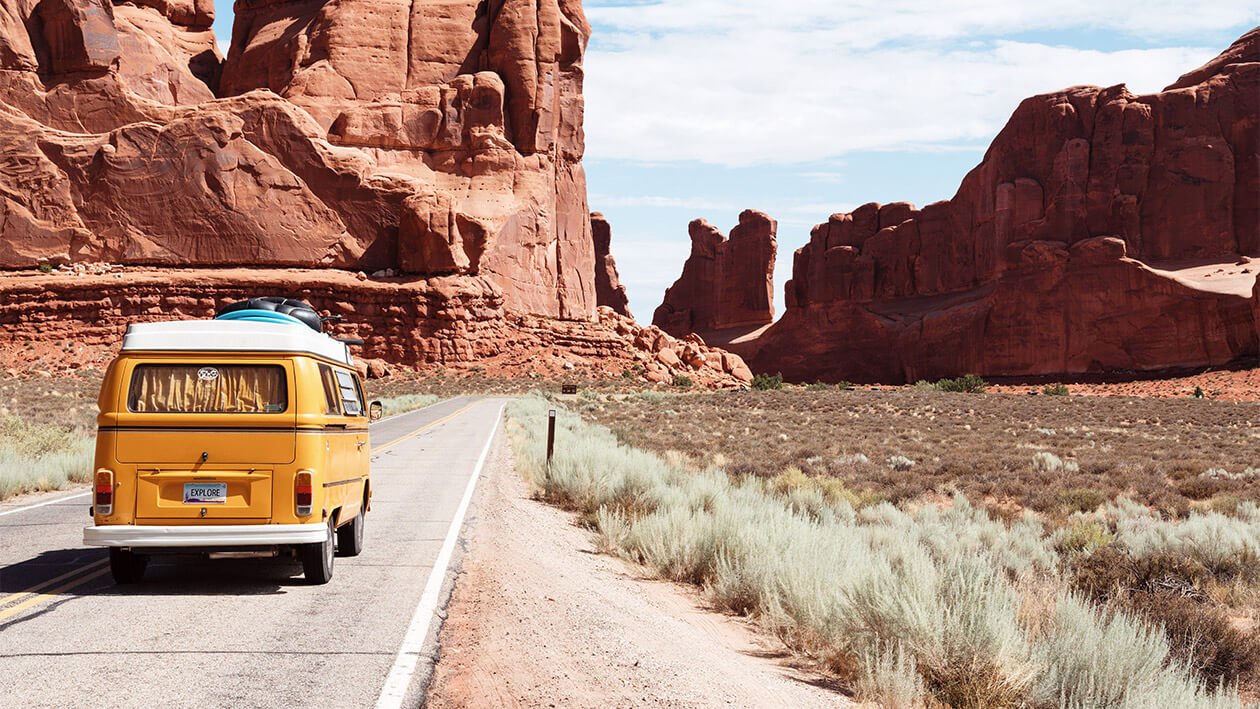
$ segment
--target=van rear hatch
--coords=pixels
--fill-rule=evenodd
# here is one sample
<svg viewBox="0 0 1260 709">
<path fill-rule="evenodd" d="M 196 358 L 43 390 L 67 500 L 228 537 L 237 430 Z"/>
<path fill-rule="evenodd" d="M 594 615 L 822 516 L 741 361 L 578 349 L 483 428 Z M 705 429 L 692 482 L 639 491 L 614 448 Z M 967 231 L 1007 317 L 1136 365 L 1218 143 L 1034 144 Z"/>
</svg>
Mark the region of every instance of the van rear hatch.
<svg viewBox="0 0 1260 709">
<path fill-rule="evenodd" d="M 258 519 L 271 517 L 271 473 L 274 466 L 294 462 L 296 445 L 296 413 L 291 401 L 291 376 L 288 366 L 272 363 L 248 363 L 213 361 L 190 363 L 142 362 L 132 367 L 124 404 L 116 420 L 115 453 L 118 462 L 137 466 L 136 513 L 137 519 Z"/>
<path fill-rule="evenodd" d="M 270 519 L 272 510 L 271 501 L 272 474 L 270 470 L 142 470 L 138 470 L 137 483 L 136 517 L 140 519 Z"/>
</svg>

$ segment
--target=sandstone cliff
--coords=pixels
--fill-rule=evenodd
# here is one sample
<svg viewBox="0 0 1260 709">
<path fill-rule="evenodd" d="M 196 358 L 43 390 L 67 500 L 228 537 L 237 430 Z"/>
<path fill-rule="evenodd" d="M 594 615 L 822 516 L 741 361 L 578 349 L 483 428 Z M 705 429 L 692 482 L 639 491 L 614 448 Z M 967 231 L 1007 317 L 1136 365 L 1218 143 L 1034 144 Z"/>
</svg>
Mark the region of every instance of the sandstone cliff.
<svg viewBox="0 0 1260 709">
<path fill-rule="evenodd" d="M 653 324 L 675 336 L 749 326 L 758 327 L 773 321 L 773 271 L 777 246 L 776 241 L 777 223 L 762 212 L 747 210 L 739 216 L 739 224 L 732 229 L 729 240 L 715 227 L 700 219 L 690 222 L 691 253 L 678 280 L 666 291 L 663 302 L 654 313 Z"/>
<path fill-rule="evenodd" d="M 1260 27 L 1244 36 L 1221 56 L 1155 95 L 1135 96 L 1123 87 L 1077 87 L 1024 100 L 953 198 L 917 209 L 907 203 L 869 204 L 814 227 L 808 244 L 795 252 L 784 317 L 756 338 L 728 343 L 758 371 L 782 371 L 789 379 L 901 382 L 973 373 L 994 377 L 1215 366 L 1258 353 L 1256 271 L 1249 258 L 1260 254 Z M 699 290 L 661 308 L 707 307 Z M 760 288 L 761 279 L 751 277 L 744 285 Z"/>
<path fill-rule="evenodd" d="M 221 58 L 211 29 L 212 0 L 0 0 L 0 270 L 0 346 L 38 342 L 42 368 L 100 364 L 132 321 L 210 317 L 221 303 L 263 293 L 306 299 L 322 312 L 345 317 L 336 334 L 364 337 L 363 360 L 377 374 L 389 363 L 412 365 L 490 362 L 506 373 L 584 371 L 615 376 L 627 371 L 657 382 L 683 377 L 707 386 L 734 386 L 752 378 L 740 357 L 633 324 L 610 254 L 607 222 L 593 235 L 582 166 L 582 59 L 589 33 L 579 0 L 238 0 L 231 49 Z M 5 357 L 22 364 L 25 347 L 10 348 Z"/>
<path fill-rule="evenodd" d="M 325 267 L 373 272 L 384 269 L 425 276 L 483 276 L 502 292 L 506 309 L 588 321 L 595 319 L 594 258 L 582 166 L 582 58 L 589 31 L 579 0 L 460 0 L 453 2 L 301 2 L 249 0 L 238 1 L 231 50 L 222 60 L 209 27 L 214 12 L 211 0 L 151 0 L 115 4 L 105 0 L 2 0 L 0 33 L 0 268 L 30 268 L 42 263 L 97 262 L 175 266 Z"/>
<path fill-rule="evenodd" d="M 617 314 L 629 317 L 628 300 L 626 289 L 620 282 L 615 260 L 611 254 L 611 225 L 601 213 L 595 212 L 590 215 L 595 257 L 595 285 L 597 305 L 610 307 Z"/>
</svg>

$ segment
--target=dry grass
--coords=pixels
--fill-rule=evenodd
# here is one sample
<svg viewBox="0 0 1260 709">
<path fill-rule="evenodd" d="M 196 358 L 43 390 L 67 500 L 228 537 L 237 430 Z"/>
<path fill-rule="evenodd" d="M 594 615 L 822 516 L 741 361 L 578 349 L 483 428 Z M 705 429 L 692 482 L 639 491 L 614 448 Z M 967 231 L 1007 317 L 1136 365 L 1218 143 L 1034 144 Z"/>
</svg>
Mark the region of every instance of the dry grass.
<svg viewBox="0 0 1260 709">
<path fill-rule="evenodd" d="M 85 370 L 78 375 L 49 378 L 38 376 L 7 377 L 0 379 L 0 500 L 22 493 L 60 489 L 68 484 L 89 481 L 91 477 L 98 395 L 102 374 L 94 370 Z"/>
<path fill-rule="evenodd" d="M 1195 509 L 1232 510 L 1240 501 L 1260 499 L 1260 465 L 1260 404 L 1198 400 L 1072 397 L 949 393 L 916 390 L 790 391 L 725 392 L 668 396 L 604 397 L 585 406 L 582 415 L 613 430 L 622 442 L 658 452 L 677 451 L 702 468 L 721 455 L 729 472 L 771 478 L 795 467 L 809 477 L 837 478 L 858 495 L 896 502 L 961 493 L 1011 517 L 1028 507 L 1057 522 L 1122 495 L 1178 518 Z"/>
<path fill-rule="evenodd" d="M 19 418 L 27 423 L 46 424 L 86 431 L 94 430 L 96 425 L 97 401 L 103 376 L 102 372 L 92 369 L 84 369 L 76 375 L 48 377 L 26 375 L 16 377 L 0 375 L 0 419 L 7 417 Z"/>
<path fill-rule="evenodd" d="M 716 468 L 696 469 L 677 453 L 655 455 L 620 443 L 606 428 L 586 424 L 560 406 L 530 396 L 508 407 L 520 465 L 541 498 L 581 513 L 579 519 L 600 534 L 602 548 L 641 563 L 665 577 L 701 586 L 719 606 L 750 616 L 797 652 L 812 658 L 850 684 L 862 699 L 884 706 L 1021 707 L 1240 706 L 1233 682 L 1244 682 L 1247 639 L 1207 649 L 1202 634 L 1219 628 L 1218 618 L 1191 618 L 1192 609 L 1155 617 L 1147 604 L 1121 605 L 1103 596 L 1091 602 L 1072 592 L 1072 576 L 1064 561 L 1085 553 L 1086 547 L 1062 552 L 1063 531 L 1048 530 L 1032 511 L 1011 522 L 996 519 L 958 494 L 946 505 L 852 504 L 853 492 L 793 467 L 773 477 L 738 476 Z M 1194 511 L 1183 521 L 1171 521 L 1124 500 L 1074 520 L 1099 525 L 1098 546 L 1111 546 L 1155 569 L 1168 554 L 1197 560 L 1208 572 L 1238 575 L 1243 567 L 1223 563 L 1226 555 L 1241 558 L 1260 547 L 1260 506 L 1241 504 L 1236 518 Z M 559 407 L 556 459 L 543 465 L 546 408 Z M 733 447 L 720 454 L 728 465 L 746 451 Z"/>
<path fill-rule="evenodd" d="M 31 423 L 14 417 L 0 418 L 0 500 L 28 492 L 60 489 L 71 483 L 87 482 L 91 479 L 95 437 L 81 430 L 44 423 Z"/>
</svg>

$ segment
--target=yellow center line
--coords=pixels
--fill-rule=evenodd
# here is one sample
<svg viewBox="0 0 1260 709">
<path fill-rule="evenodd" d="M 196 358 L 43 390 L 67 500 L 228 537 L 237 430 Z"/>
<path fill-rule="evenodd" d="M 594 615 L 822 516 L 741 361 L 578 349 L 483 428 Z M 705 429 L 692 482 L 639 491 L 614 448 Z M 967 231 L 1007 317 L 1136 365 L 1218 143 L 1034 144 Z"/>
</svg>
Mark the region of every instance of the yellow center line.
<svg viewBox="0 0 1260 709">
<path fill-rule="evenodd" d="M 89 570 L 93 568 L 107 563 L 108 559 L 102 559 L 92 563 L 72 570 L 54 578 L 39 583 L 23 591 L 17 592 L 0 599 L 0 606 L 5 605 L 14 600 L 31 594 L 45 587 L 75 575 Z"/>
<path fill-rule="evenodd" d="M 45 602 L 63 592 L 84 584 L 110 571 L 106 567 L 84 576 L 80 577 L 68 583 L 37 595 L 25 601 L 0 612 L 0 621 L 5 619 L 29 607 Z"/>
<path fill-rule="evenodd" d="M 374 454 L 382 452 L 389 448 L 443 423 L 455 417 L 481 402 L 473 402 L 454 412 L 381 446 L 372 448 L 370 453 Z"/>
</svg>

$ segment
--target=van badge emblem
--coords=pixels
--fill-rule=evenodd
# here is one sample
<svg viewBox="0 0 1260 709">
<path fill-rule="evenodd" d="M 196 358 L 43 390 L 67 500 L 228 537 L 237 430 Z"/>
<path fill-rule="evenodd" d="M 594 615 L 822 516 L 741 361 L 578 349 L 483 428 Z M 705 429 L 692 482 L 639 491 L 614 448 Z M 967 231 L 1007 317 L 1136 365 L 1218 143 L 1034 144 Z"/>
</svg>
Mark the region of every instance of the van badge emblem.
<svg viewBox="0 0 1260 709">
<path fill-rule="evenodd" d="M 211 381 L 215 379 L 219 376 L 219 370 L 213 367 L 202 367 L 198 372 L 198 378 L 203 381 Z"/>
</svg>

